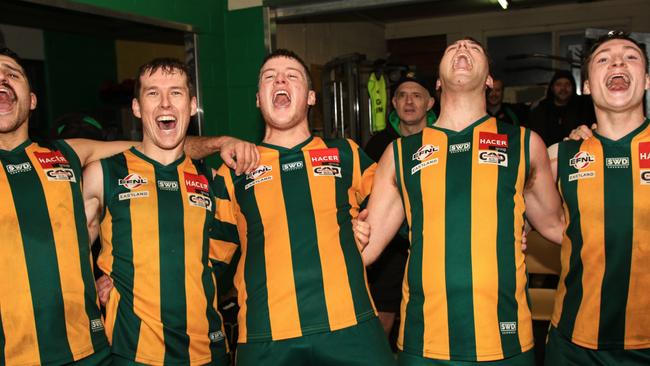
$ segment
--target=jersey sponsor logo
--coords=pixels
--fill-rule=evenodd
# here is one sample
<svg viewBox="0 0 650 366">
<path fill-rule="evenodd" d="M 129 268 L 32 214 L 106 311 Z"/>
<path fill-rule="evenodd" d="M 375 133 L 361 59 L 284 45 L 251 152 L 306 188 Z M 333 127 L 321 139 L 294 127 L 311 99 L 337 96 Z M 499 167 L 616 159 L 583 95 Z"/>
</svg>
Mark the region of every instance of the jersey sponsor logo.
<svg viewBox="0 0 650 366">
<path fill-rule="evenodd" d="M 613 157 L 611 158 L 606 158 L 606 167 L 609 168 L 628 168 L 629 166 L 629 157 Z"/>
<path fill-rule="evenodd" d="M 438 164 L 438 158 L 434 158 L 421 163 L 416 165 L 417 166 L 412 167 L 411 172 L 412 175 L 422 169 L 432 165 Z"/>
<path fill-rule="evenodd" d="M 304 169 L 304 165 L 303 161 L 294 161 L 296 162 L 283 163 L 281 166 L 282 172 L 286 172 Z"/>
<path fill-rule="evenodd" d="M 146 178 L 142 177 L 136 173 L 132 173 L 123 178 L 118 180 L 118 185 L 122 186 L 130 190 L 139 188 L 140 187 L 146 184 L 148 184 L 148 180 Z"/>
<path fill-rule="evenodd" d="M 67 160 L 60 151 L 52 151 L 50 152 L 34 152 L 35 157 L 42 168 L 46 176 L 49 181 L 59 181 L 76 182 L 75 174 Z"/>
<path fill-rule="evenodd" d="M 506 335 L 512 335 L 517 333 L 517 322 L 499 322 L 500 330 L 501 334 Z"/>
<path fill-rule="evenodd" d="M 479 132 L 479 150 L 489 150 L 497 148 L 498 149 L 506 149 L 508 146 L 508 135 L 504 134 L 500 134 L 488 132 Z"/>
<path fill-rule="evenodd" d="M 267 174 L 267 173 L 272 171 L 272 167 L 268 165 L 261 165 L 252 172 L 247 174 L 246 178 L 251 180 L 255 180 Z"/>
<path fill-rule="evenodd" d="M 184 172 L 184 181 L 188 197 L 188 203 L 192 206 L 199 207 L 211 211 L 213 206 L 211 197 L 210 195 L 208 181 L 206 177 L 202 175 L 197 175 L 192 173 Z"/>
<path fill-rule="evenodd" d="M 571 174 L 568 177 L 569 182 L 577 180 L 584 179 L 594 178 L 596 175 L 595 171 L 582 171 L 584 172 L 579 172 Z"/>
<path fill-rule="evenodd" d="M 342 169 L 338 166 L 334 166 L 322 165 L 323 166 L 319 166 L 313 167 L 313 172 L 315 176 L 332 176 L 340 178 L 342 177 L 341 170 Z"/>
<path fill-rule="evenodd" d="M 8 174 L 15 174 L 27 172 L 32 170 L 32 165 L 28 162 L 23 162 L 25 163 L 15 164 L 9 164 L 5 166 L 5 168 Z"/>
<path fill-rule="evenodd" d="M 439 147 L 431 144 L 427 144 L 422 146 L 417 150 L 417 152 L 412 155 L 412 160 L 423 161 L 432 156 L 435 152 L 439 151 Z"/>
<path fill-rule="evenodd" d="M 133 192 L 129 192 L 121 193 L 117 196 L 120 201 L 133 199 L 136 198 L 145 198 L 149 197 L 149 192 L 147 191 L 137 191 Z"/>
<path fill-rule="evenodd" d="M 569 165 L 579 170 L 584 168 L 595 162 L 595 157 L 591 154 L 584 151 L 580 151 L 574 155 L 569 161 Z"/>
<path fill-rule="evenodd" d="M 331 176 L 341 178 L 342 176 L 342 170 L 340 166 L 340 157 L 338 148 L 328 148 L 326 149 L 310 150 L 309 155 L 314 176 Z"/>
<path fill-rule="evenodd" d="M 639 149 L 639 157 L 640 179 L 640 183 L 644 185 L 650 185 L 650 142 L 640 142 L 638 147 Z"/>
<path fill-rule="evenodd" d="M 178 191 L 179 187 L 179 185 L 177 181 L 170 181 L 158 180 L 157 183 L 158 187 L 160 190 L 171 191 Z"/>
<path fill-rule="evenodd" d="M 104 326 L 102 320 L 100 319 L 91 319 L 90 323 L 91 327 L 91 331 L 94 332 L 102 331 L 104 330 Z"/>
<path fill-rule="evenodd" d="M 211 343 L 219 342 L 220 341 L 224 339 L 225 337 L 222 331 L 220 330 L 217 331 L 209 333 L 209 338 Z"/>
<path fill-rule="evenodd" d="M 462 143 L 449 145 L 448 149 L 449 153 L 457 153 L 466 152 L 470 150 L 471 148 L 471 142 L 466 142 Z"/>
<path fill-rule="evenodd" d="M 508 157 L 507 153 L 508 143 L 508 135 L 488 132 L 479 132 L 479 139 L 478 160 L 479 164 L 489 164 L 507 167 L 508 165 Z"/>
<path fill-rule="evenodd" d="M 486 151 L 479 151 L 479 159 L 478 157 L 479 164 L 492 164 L 501 166 L 506 167 L 508 166 L 508 157 L 506 153 L 500 151 L 492 150 Z"/>
</svg>

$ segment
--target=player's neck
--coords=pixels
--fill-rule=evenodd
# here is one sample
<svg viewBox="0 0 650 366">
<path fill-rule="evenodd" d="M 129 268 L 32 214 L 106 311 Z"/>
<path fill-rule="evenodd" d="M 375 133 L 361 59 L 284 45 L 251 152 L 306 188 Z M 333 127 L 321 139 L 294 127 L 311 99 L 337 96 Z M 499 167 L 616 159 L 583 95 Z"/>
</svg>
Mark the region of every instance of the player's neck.
<svg viewBox="0 0 650 366">
<path fill-rule="evenodd" d="M 307 120 L 304 121 L 288 129 L 279 129 L 269 125 L 269 124 L 266 125 L 265 134 L 263 141 L 265 143 L 286 148 L 291 148 L 307 140 L 311 135 Z"/>
<path fill-rule="evenodd" d="M 400 134 L 403 136 L 408 136 L 416 134 L 423 130 L 426 125 L 427 120 L 426 119 L 426 114 L 425 116 L 422 120 L 415 124 L 407 124 L 403 122 L 400 122 L 399 126 Z"/>
<path fill-rule="evenodd" d="M 484 92 L 443 92 L 441 98 L 441 107 L 440 118 L 436 121 L 436 126 L 455 131 L 461 131 L 479 119 L 487 114 Z"/>
<path fill-rule="evenodd" d="M 183 155 L 184 147 L 184 140 L 177 146 L 172 149 L 164 149 L 158 146 L 151 141 L 143 140 L 142 144 L 136 146 L 136 149 L 149 158 L 163 165 L 168 165 L 176 161 Z"/>
<path fill-rule="evenodd" d="M 14 149 L 24 142 L 29 138 L 28 133 L 28 124 L 29 123 L 25 122 L 15 130 L 5 133 L 0 133 L 0 150 L 10 151 Z"/>
<path fill-rule="evenodd" d="M 616 111 L 604 110 L 597 107 L 595 108 L 595 112 L 597 120 L 597 132 L 602 136 L 612 140 L 617 140 L 627 135 L 641 125 L 645 120 L 643 113 L 643 108 L 641 104 L 637 107 L 626 111 Z"/>
</svg>

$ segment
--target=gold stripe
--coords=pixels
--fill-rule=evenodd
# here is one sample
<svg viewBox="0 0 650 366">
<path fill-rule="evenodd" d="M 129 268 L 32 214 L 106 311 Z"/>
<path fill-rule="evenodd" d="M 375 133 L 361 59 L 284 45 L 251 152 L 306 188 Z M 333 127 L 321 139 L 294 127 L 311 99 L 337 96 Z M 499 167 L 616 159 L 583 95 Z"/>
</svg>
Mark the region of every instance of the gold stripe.
<svg viewBox="0 0 650 366">
<path fill-rule="evenodd" d="M 479 144 L 479 138 L 480 132 L 498 133 L 495 119 L 490 119 L 473 130 L 471 189 L 471 245 L 472 279 L 475 335 L 477 360 L 481 361 L 488 360 L 484 355 L 490 355 L 489 360 L 503 358 L 497 308 L 498 300 L 498 269 L 497 246 L 497 229 L 498 219 L 495 213 L 497 205 L 498 179 L 498 164 L 478 164 Z"/>
<path fill-rule="evenodd" d="M 135 192 L 148 191 L 148 197 L 131 199 L 130 204 L 133 256 L 134 278 L 133 292 L 134 296 L 133 303 L 135 313 L 141 320 L 139 336 L 135 361 L 143 363 L 149 363 L 154 360 L 164 360 L 164 342 L 160 308 L 160 270 L 158 201 L 154 168 L 151 164 L 136 156 L 131 151 L 125 151 L 125 156 L 129 174 L 136 173 L 146 179 L 148 183 L 132 191 Z"/>
<path fill-rule="evenodd" d="M 650 285 L 650 274 L 648 267 L 650 260 L 650 185 L 644 185 L 640 184 L 639 152 L 638 147 L 640 141 L 650 142 L 650 127 L 646 129 L 632 140 L 631 149 L 633 196 L 633 231 L 629 289 L 625 317 L 625 339 L 624 343 L 626 349 L 650 348 L 650 304 L 648 292 Z"/>
<path fill-rule="evenodd" d="M 445 268 L 445 210 L 447 151 L 448 140 L 445 133 L 431 129 L 425 129 L 423 133 L 423 144 L 432 144 L 439 147 L 439 151 L 433 156 L 438 159 L 438 164 L 420 170 L 421 189 L 423 208 L 423 230 L 422 234 L 424 241 L 422 245 L 422 284 L 425 297 L 423 307 L 424 318 L 423 351 L 425 355 L 430 354 L 438 356 L 449 354 L 449 342 Z"/>
<path fill-rule="evenodd" d="M 306 173 L 310 187 L 314 218 L 316 226 L 317 243 L 322 273 L 323 287 L 330 329 L 337 330 L 357 324 L 356 317 L 345 260 L 339 236 L 338 214 L 335 185 L 338 178 L 333 176 L 314 177 L 312 164 L 309 153 L 309 149 L 320 148 L 326 148 L 326 146 L 314 146 L 310 144 L 303 148 L 303 153 L 306 164 Z"/>
<path fill-rule="evenodd" d="M 207 214 L 212 221 L 213 217 L 213 212 L 206 212 L 205 208 L 189 205 L 187 186 L 185 182 L 185 172 L 197 175 L 199 174 L 189 158 L 186 158 L 184 162 L 178 165 L 177 170 L 184 216 L 184 227 L 185 283 L 186 325 L 189 338 L 189 360 L 205 359 L 210 356 L 210 340 L 207 336 L 210 330 L 206 314 L 208 306 L 202 278 L 204 267 L 208 263 L 203 263 L 204 227 Z"/>
<path fill-rule="evenodd" d="M 526 178 L 526 136 L 524 128 L 520 128 L 520 147 L 519 166 L 515 188 L 516 192 L 514 199 L 515 204 L 514 215 L 514 231 L 515 245 L 514 249 L 516 272 L 516 282 L 515 297 L 518 307 L 518 331 L 519 343 L 522 347 L 522 351 L 524 352 L 533 347 L 534 343 L 532 324 L 532 315 L 529 306 L 526 292 L 527 278 L 527 274 L 525 262 L 525 255 L 521 249 L 521 243 L 524 224 L 525 203 L 523 193 L 524 193 Z"/>
<path fill-rule="evenodd" d="M 405 321 L 406 317 L 406 310 L 410 297 L 410 290 L 407 279 L 408 275 L 410 259 L 410 249 L 405 270 L 405 275 L 402 282 L 402 298 L 400 306 L 400 323 L 397 344 L 399 349 L 403 350 Z M 409 242 L 412 242 L 412 231 L 411 233 L 412 224 L 411 209 L 407 191 L 402 172 L 400 170 L 401 182 L 401 186 L 403 201 L 405 212 L 405 218 L 409 227 Z M 393 145 L 393 149 L 397 148 L 397 161 L 395 161 L 396 176 L 397 178 L 397 171 L 402 169 L 403 165 L 402 142 L 401 138 L 396 141 L 396 145 Z M 393 152 L 393 158 L 395 155 L 393 150 Z"/>
<path fill-rule="evenodd" d="M 4 167 L 2 167 L 0 174 L 0 195 L 3 199 L 3 207 L 0 223 L 0 231 L 2 235 L 2 244 L 0 248 L 0 272 L 2 276 L 0 283 L 0 293 L 2 300 L 1 310 L 5 339 L 4 351 L 7 364 L 40 364 L 39 346 L 36 331 L 35 318 L 31 294 L 31 288 L 28 275 L 23 243 L 15 205 Z"/>
<path fill-rule="evenodd" d="M 72 355 L 88 355 L 93 348 L 90 336 L 90 322 L 85 307 L 85 289 L 82 274 L 79 246 L 79 239 L 89 247 L 89 238 L 77 238 L 75 214 L 71 187 L 71 183 L 66 181 L 58 182 L 49 181 L 34 153 L 48 153 L 52 150 L 38 147 L 34 143 L 25 149 L 38 175 L 45 196 L 49 217 L 53 220 L 52 231 L 55 245 L 66 324 L 67 339 Z M 58 220 L 65 220 L 67 223 L 59 223 Z M 75 176 L 78 182 L 82 177 Z M 90 256 L 83 260 L 91 261 Z"/>
<path fill-rule="evenodd" d="M 276 150 L 273 154 L 269 153 L 263 155 L 266 159 L 261 163 L 272 167 L 270 174 L 273 178 L 269 181 L 256 185 L 251 189 L 255 189 L 255 196 L 264 228 L 265 264 L 267 283 L 269 313 L 272 336 L 273 340 L 297 337 L 302 335 L 299 317 L 294 275 L 292 263 L 292 257 L 285 204 L 280 173 L 279 154 Z"/>
<path fill-rule="evenodd" d="M 598 139 L 588 139 L 581 144 L 581 151 L 587 151 L 595 156 L 595 161 L 581 171 L 594 171 L 596 175 L 592 178 L 578 180 L 577 185 L 578 208 L 581 216 L 581 230 L 583 238 L 583 246 L 580 254 L 583 267 L 582 281 L 583 295 L 579 309 L 576 317 L 572 339 L 575 343 L 583 345 L 597 345 L 600 314 L 601 291 L 605 268 L 604 223 L 604 190 L 603 151 Z"/>
</svg>

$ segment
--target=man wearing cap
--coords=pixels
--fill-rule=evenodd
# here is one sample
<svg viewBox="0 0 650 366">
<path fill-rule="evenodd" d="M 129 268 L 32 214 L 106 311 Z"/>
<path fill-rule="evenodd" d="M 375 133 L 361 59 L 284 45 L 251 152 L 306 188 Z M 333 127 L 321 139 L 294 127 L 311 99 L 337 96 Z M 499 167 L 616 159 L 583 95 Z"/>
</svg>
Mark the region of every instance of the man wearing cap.
<svg viewBox="0 0 650 366">
<path fill-rule="evenodd" d="M 389 116 L 389 126 L 384 130 L 374 135 L 367 143 L 365 150 L 373 160 L 378 161 L 386 148 L 392 141 L 400 137 L 413 135 L 419 133 L 426 126 L 431 126 L 435 121 L 437 116 L 432 110 L 435 100 L 432 96 L 431 84 L 414 72 L 410 70 L 397 82 L 392 100 L 393 110 Z M 403 236 L 396 235 L 377 261 L 368 270 L 371 293 L 378 311 L 379 318 L 387 335 L 391 332 L 401 300 L 401 286 L 405 268 L 409 243 Z"/>
</svg>

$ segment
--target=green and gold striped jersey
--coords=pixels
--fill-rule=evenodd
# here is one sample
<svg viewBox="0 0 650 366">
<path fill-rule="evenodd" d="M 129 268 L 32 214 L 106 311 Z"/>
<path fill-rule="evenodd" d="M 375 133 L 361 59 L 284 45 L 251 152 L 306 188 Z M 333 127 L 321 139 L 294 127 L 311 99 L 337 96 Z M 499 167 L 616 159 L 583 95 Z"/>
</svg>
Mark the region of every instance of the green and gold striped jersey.
<svg viewBox="0 0 650 366">
<path fill-rule="evenodd" d="M 223 165 L 216 177 L 226 185 L 217 200 L 217 216 L 222 224 L 214 236 L 222 262 L 229 262 L 233 252 L 239 245 L 242 253 L 235 277 L 240 308 L 239 315 L 239 343 L 279 340 L 347 328 L 377 315 L 369 295 L 362 258 L 353 238 L 351 219 L 358 214 L 359 206 L 369 194 L 376 165 L 350 140 L 324 140 L 318 137 L 312 137 L 291 149 L 265 144 L 259 146 L 261 157 L 260 165 L 252 174 L 237 176 Z"/>
<path fill-rule="evenodd" d="M 591 349 L 637 349 L 650 348 L 650 129 L 650 121 L 646 120 L 639 128 L 617 141 L 610 140 L 595 133 L 593 138 L 582 141 L 568 141 L 560 143 L 558 151 L 558 183 L 564 203 L 566 226 L 561 252 L 562 271 L 552 321 L 560 333 L 576 344 Z"/>
<path fill-rule="evenodd" d="M 486 116 L 459 132 L 438 128 L 425 128 L 421 133 L 396 140 L 393 144 L 397 184 L 403 199 L 411 243 L 404 283 L 398 346 L 406 352 L 429 358 L 468 361 L 491 361 L 513 356 L 533 348 L 532 322 L 526 294 L 527 278 L 521 243 L 525 207 L 523 192 L 529 164 L 529 149 L 530 131 L 500 122 Z"/>
<path fill-rule="evenodd" d="M 221 319 L 216 309 L 217 294 L 210 258 L 215 256 L 210 247 L 209 232 L 214 221 L 214 198 L 210 185 L 209 173 L 199 165 L 184 157 L 168 165 L 162 165 L 133 149 L 101 161 L 104 179 L 104 194 L 105 210 L 101 223 L 102 250 L 98 262 L 99 267 L 112 278 L 115 287 L 111 293 L 106 314 L 106 326 L 113 353 L 140 363 L 159 365 L 166 364 L 205 364 L 214 360 L 219 346 L 223 347 L 224 332 Z"/>
<path fill-rule="evenodd" d="M 2 169 L 0 173 L 0 253 L 0 365 L 56 365 L 70 363 L 104 349 L 108 346 L 99 309 L 93 274 L 88 233 L 81 189 L 81 165 L 77 156 L 65 141 L 55 141 L 49 146 L 42 146 L 28 140 L 11 151 L 0 150 Z"/>
</svg>

